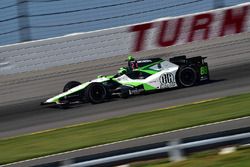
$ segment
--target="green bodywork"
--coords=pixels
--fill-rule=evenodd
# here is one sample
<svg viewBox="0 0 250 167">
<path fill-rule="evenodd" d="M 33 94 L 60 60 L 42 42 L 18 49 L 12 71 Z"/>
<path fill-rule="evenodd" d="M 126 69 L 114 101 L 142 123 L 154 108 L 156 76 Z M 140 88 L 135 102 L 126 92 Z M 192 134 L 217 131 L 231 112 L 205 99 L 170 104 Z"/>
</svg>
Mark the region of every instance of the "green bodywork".
<svg viewBox="0 0 250 167">
<path fill-rule="evenodd" d="M 143 86 L 143 88 L 145 91 L 156 90 L 156 88 L 146 83 L 137 81 L 128 82 L 124 83 L 119 81 L 116 79 L 116 75 L 109 75 L 105 76 L 99 75 L 96 77 L 99 79 L 103 79 L 103 82 L 105 82 L 109 80 L 111 80 L 118 83 L 122 85 L 128 86 L 135 87 Z M 67 96 L 73 93 L 76 93 L 86 88 L 91 82 L 90 80 L 90 82 L 86 82 L 76 87 L 71 89 L 66 92 L 64 92 L 47 100 L 48 103 L 55 103 L 60 104 L 60 98 Z M 162 61 L 158 61 L 148 65 L 132 70 L 146 73 L 150 75 L 156 74 L 156 73 L 160 71 L 150 69 L 150 67 L 161 62 Z M 128 72 L 128 68 L 127 67 L 123 67 L 118 70 L 119 75 L 120 74 L 123 74 Z"/>
<path fill-rule="evenodd" d="M 134 82 L 136 81 L 130 82 L 122 83 L 118 81 L 113 77 L 115 76 L 104 76 L 109 79 L 113 79 L 114 81 L 118 82 L 123 85 L 135 87 L 141 86 L 142 85 L 145 91 L 156 90 L 156 88 L 146 83 L 140 82 Z M 152 75 L 158 73 L 159 71 L 151 69 L 149 68 L 151 67 L 162 62 L 163 61 L 165 60 L 160 60 L 162 61 L 159 61 L 152 63 L 148 65 L 143 66 L 133 70 L 133 71 L 137 71 L 146 73 L 150 75 Z M 125 67 L 121 67 L 118 71 L 118 73 L 124 74 L 123 73 L 125 70 L 127 73 L 128 69 Z"/>
<path fill-rule="evenodd" d="M 142 85 L 145 91 L 154 90 L 156 90 L 156 88 L 146 83 L 138 82 L 126 82 L 128 83 L 123 83 L 123 85 L 135 87 L 138 87 Z"/>
<path fill-rule="evenodd" d="M 135 60 L 131 54 L 128 58 L 128 67 L 121 67 L 116 75 L 110 75 L 104 76 L 100 75 L 95 79 L 84 83 L 49 99 L 44 103 L 54 103 L 61 104 L 63 100 L 68 98 L 72 95 L 84 93 L 84 89 L 85 89 L 92 83 L 101 83 L 106 86 L 115 91 L 117 91 L 117 88 L 121 86 L 121 85 L 129 87 L 124 89 L 139 91 L 148 91 L 167 88 L 168 87 L 170 88 L 178 86 L 175 81 L 175 75 L 178 68 L 178 64 L 171 62 L 173 61 L 169 61 L 171 70 L 175 69 L 174 73 L 164 70 L 170 67 L 164 64 L 165 60 L 158 58 L 153 58 L 150 60 L 145 59 L 139 60 Z M 197 73 L 199 73 L 200 77 L 204 80 L 208 78 L 205 77 L 209 75 L 207 63 L 202 63 L 199 67 L 199 69 L 196 68 Z M 172 78 L 166 81 L 166 74 L 172 74 Z M 190 58 L 190 61 L 196 60 L 191 58 Z M 201 60 L 206 59 L 204 58 L 200 57 Z M 173 64 L 177 65 L 173 67 L 172 63 Z M 185 58 L 187 61 L 186 57 Z M 177 60 L 179 59 L 174 59 Z"/>
<path fill-rule="evenodd" d="M 140 67 L 137 63 L 135 69 L 134 66 L 122 67 L 118 70 L 118 74 L 114 75 L 110 75 L 104 76 L 101 75 L 97 76 L 97 79 L 87 82 L 84 83 L 69 90 L 51 98 L 46 101 L 46 103 L 55 103 L 60 104 L 60 99 L 64 97 L 66 97 L 72 94 L 77 93 L 84 90 L 89 85 L 94 82 L 102 83 L 105 84 L 111 81 L 118 83 L 120 85 L 128 86 L 132 88 L 144 89 L 142 90 L 145 91 L 149 91 L 159 89 L 159 86 L 152 86 L 156 84 L 152 84 L 151 86 L 151 82 L 147 82 L 149 81 L 145 79 L 140 79 L 136 77 L 135 78 L 137 79 L 132 79 L 132 77 L 128 75 L 132 73 L 130 72 L 141 72 L 140 75 L 142 74 L 146 76 L 150 76 L 156 74 L 161 71 L 161 63 L 165 61 L 165 60 L 160 59 L 156 60 L 157 61 L 146 63 L 148 62 L 142 62 L 141 66 Z M 202 64 L 202 65 L 199 70 L 200 76 L 203 77 L 207 75 L 208 75 L 208 68 L 207 64 Z M 135 59 L 131 56 L 129 56 L 127 61 L 133 61 L 131 62 L 127 62 L 133 65 L 132 63 L 136 63 Z M 128 78 L 122 78 L 122 77 L 125 73 Z"/>
<path fill-rule="evenodd" d="M 54 103 L 52 102 L 59 104 L 60 104 L 59 99 L 66 96 L 71 94 L 82 90 L 88 86 L 91 82 L 88 82 L 84 83 L 67 91 L 62 93 L 47 100 L 48 103 Z"/>
</svg>

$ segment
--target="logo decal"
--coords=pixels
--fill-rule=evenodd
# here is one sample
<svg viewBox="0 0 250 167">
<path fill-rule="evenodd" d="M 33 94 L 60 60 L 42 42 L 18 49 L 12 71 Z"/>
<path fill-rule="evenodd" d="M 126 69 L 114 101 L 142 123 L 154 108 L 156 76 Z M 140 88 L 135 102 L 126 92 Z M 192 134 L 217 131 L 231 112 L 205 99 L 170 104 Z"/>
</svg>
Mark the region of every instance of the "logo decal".
<svg viewBox="0 0 250 167">
<path fill-rule="evenodd" d="M 171 73 L 165 73 L 161 75 L 160 78 L 161 87 L 163 88 L 166 87 L 174 87 L 176 84 L 175 80 L 175 76 Z"/>
</svg>

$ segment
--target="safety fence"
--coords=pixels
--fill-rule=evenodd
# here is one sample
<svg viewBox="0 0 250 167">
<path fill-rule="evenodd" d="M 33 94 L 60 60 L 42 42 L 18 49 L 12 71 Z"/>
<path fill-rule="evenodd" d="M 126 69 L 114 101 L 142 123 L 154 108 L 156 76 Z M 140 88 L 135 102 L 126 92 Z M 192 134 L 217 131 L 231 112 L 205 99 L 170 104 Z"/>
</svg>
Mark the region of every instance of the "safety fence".
<svg viewBox="0 0 250 167">
<path fill-rule="evenodd" d="M 129 54 L 129 53 L 155 49 L 184 44 L 197 41 L 202 41 L 230 35 L 249 32 L 250 30 L 249 3 L 247 3 L 236 6 L 183 16 L 170 18 L 164 18 L 145 23 L 91 32 L 86 33 L 72 34 L 67 36 L 31 42 L 0 47 L 0 75 L 13 74 L 23 72 L 41 70 L 68 64 L 72 64 L 116 56 Z"/>
<path fill-rule="evenodd" d="M 3 45 L 27 41 L 43 39 L 65 35 L 70 33 L 81 32 L 85 32 L 114 27 L 138 23 L 152 20 L 157 18 L 169 16 L 176 16 L 193 13 L 205 11 L 217 8 L 235 5 L 241 3 L 248 2 L 248 0 L 184 0 L 180 1 L 166 0 L 121 0 L 117 1 L 107 0 L 102 1 L 98 0 L 85 1 L 81 0 L 74 0 L 74 3 L 67 0 L 0 0 L 0 13 L 1 17 L 0 22 L 1 27 L 0 32 L 0 45 Z"/>
<path fill-rule="evenodd" d="M 174 161 L 179 161 L 184 159 L 182 155 L 182 150 L 186 149 L 190 149 L 198 147 L 227 142 L 237 141 L 241 143 L 250 139 L 250 133 L 242 133 L 244 134 L 240 134 L 234 135 L 221 137 L 203 140 L 186 143 L 180 143 L 177 141 L 179 140 L 170 142 L 169 145 L 164 147 L 152 149 L 136 152 L 130 153 L 114 156 L 104 158 L 96 159 L 78 163 L 67 165 L 69 167 L 79 167 L 96 166 L 105 164 L 109 163 L 108 164 L 121 161 L 125 161 L 125 160 L 138 158 L 155 155 L 164 153 L 168 153 L 170 155 L 170 159 Z"/>
</svg>

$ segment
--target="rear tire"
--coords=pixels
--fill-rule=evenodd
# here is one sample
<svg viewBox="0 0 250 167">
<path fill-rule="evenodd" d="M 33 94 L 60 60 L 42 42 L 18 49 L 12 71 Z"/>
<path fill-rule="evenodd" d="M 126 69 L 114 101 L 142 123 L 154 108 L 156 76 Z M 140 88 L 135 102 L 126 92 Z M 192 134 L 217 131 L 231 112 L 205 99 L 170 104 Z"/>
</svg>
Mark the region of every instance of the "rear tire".
<svg viewBox="0 0 250 167">
<path fill-rule="evenodd" d="M 108 93 L 106 88 L 103 84 L 99 83 L 92 83 L 86 88 L 85 95 L 85 96 L 90 103 L 95 104 L 101 103 L 104 102 L 107 97 Z"/>
<path fill-rule="evenodd" d="M 187 66 L 185 67 L 181 67 L 177 75 L 178 75 L 178 80 L 179 86 L 184 87 L 189 87 L 194 86 L 197 82 L 197 73 L 195 69 L 191 67 Z"/>
<path fill-rule="evenodd" d="M 81 83 L 77 81 L 72 81 L 68 82 L 65 86 L 64 85 L 63 92 L 65 92 L 77 86 L 81 85 Z"/>
</svg>

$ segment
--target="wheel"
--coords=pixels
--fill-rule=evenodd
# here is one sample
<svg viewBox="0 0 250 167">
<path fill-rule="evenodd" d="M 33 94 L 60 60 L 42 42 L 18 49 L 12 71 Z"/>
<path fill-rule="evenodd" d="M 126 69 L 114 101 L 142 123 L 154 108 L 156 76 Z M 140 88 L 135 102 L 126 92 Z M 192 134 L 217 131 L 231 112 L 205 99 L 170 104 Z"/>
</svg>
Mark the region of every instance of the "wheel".
<svg viewBox="0 0 250 167">
<path fill-rule="evenodd" d="M 77 86 L 81 85 L 81 83 L 77 81 L 72 81 L 68 82 L 65 86 L 64 85 L 63 92 L 65 92 Z"/>
<path fill-rule="evenodd" d="M 85 96 L 90 103 L 95 104 L 101 103 L 104 102 L 104 101 L 108 94 L 106 87 L 103 84 L 99 83 L 92 83 L 86 88 L 85 95 Z"/>
<path fill-rule="evenodd" d="M 187 67 L 184 67 L 180 68 L 179 72 L 178 73 L 178 83 L 181 85 L 179 86 L 186 87 L 190 87 L 196 84 L 197 82 L 197 74 L 194 68 L 186 66 Z"/>
</svg>

